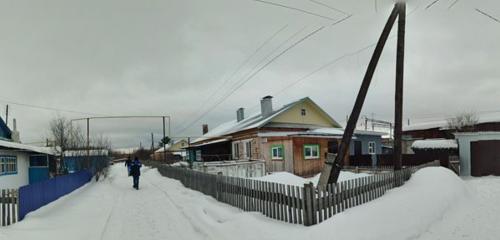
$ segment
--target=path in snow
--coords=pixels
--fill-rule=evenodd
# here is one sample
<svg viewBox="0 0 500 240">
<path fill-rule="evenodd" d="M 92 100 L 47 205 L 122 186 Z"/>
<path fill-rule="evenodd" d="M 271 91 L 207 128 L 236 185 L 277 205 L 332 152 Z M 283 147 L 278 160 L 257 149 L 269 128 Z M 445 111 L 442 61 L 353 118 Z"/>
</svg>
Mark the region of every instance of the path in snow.
<svg viewBox="0 0 500 240">
<path fill-rule="evenodd" d="M 0 229 L 0 240 L 20 240 L 31 239 L 44 240 L 63 239 L 80 240 L 117 239 L 124 240 L 217 239 L 227 240 L 248 239 L 284 239 L 288 240 L 321 239 L 328 235 L 335 239 L 349 240 L 356 239 L 497 239 L 490 236 L 498 236 L 500 232 L 496 228 L 500 214 L 496 200 L 500 198 L 500 178 L 488 178 L 467 181 L 467 185 L 474 190 L 466 191 L 464 183 L 449 171 L 441 168 L 430 168 L 420 171 L 403 187 L 388 192 L 385 196 L 337 215 L 321 224 L 308 228 L 298 225 L 293 225 L 271 220 L 258 213 L 248 213 L 219 202 L 210 197 L 184 187 L 177 181 L 163 177 L 154 169 L 144 169 L 139 192 L 131 188 L 132 182 L 123 165 L 112 166 L 108 178 L 98 183 L 93 182 L 71 194 L 29 215 L 24 221 L 9 227 Z M 481 195 L 476 208 L 470 207 L 471 201 L 468 195 Z M 451 204 L 456 198 L 458 203 L 456 205 Z M 459 212 L 455 209 L 467 209 Z"/>
</svg>

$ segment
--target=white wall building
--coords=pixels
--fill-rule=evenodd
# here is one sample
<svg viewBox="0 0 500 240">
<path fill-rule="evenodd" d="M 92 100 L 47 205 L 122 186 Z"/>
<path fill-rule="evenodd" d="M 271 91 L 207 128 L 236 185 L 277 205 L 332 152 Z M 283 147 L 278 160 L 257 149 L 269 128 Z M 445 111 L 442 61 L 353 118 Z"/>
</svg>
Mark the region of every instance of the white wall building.
<svg viewBox="0 0 500 240">
<path fill-rule="evenodd" d="M 52 155 L 50 149 L 22 144 L 8 141 L 0 140 L 0 189 L 7 189 L 18 188 L 22 186 L 30 184 L 30 156 L 44 154 Z"/>
<path fill-rule="evenodd" d="M 460 159 L 460 176 L 473 176 L 496 175 L 500 175 L 500 132 L 465 132 L 463 133 L 456 133 L 455 136 L 458 142 Z"/>
</svg>

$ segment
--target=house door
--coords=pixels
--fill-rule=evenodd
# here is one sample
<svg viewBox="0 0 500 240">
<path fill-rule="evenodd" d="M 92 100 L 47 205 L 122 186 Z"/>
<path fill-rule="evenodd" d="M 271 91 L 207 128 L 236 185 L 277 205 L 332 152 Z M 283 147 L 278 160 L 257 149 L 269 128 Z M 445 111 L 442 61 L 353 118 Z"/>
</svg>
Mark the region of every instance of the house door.
<svg viewBox="0 0 500 240">
<path fill-rule="evenodd" d="M 480 141 L 471 143 L 471 175 L 479 177 L 480 176 L 486 176 L 491 175 L 500 176 L 500 140 L 491 140 L 487 141 Z"/>
<path fill-rule="evenodd" d="M 357 155 L 362 155 L 362 142 L 360 141 L 354 141 L 354 154 Z"/>
<path fill-rule="evenodd" d="M 328 153 L 338 154 L 338 152 L 339 144 L 337 140 L 332 140 L 334 141 L 329 141 L 328 144 Z"/>
</svg>

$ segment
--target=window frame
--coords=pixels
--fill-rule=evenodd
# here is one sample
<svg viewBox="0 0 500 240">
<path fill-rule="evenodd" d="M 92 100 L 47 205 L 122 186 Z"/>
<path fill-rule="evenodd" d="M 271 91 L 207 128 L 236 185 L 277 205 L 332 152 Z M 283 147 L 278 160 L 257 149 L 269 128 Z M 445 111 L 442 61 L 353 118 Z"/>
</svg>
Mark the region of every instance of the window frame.
<svg viewBox="0 0 500 240">
<path fill-rule="evenodd" d="M 374 155 L 375 153 L 376 155 L 376 142 L 374 141 L 369 141 L 368 144 L 368 154 Z"/>
<path fill-rule="evenodd" d="M 245 141 L 244 144 L 245 158 L 247 159 L 251 159 L 252 155 L 252 140 L 247 140 L 249 141 Z"/>
<path fill-rule="evenodd" d="M 232 156 L 233 160 L 239 160 L 240 158 L 240 150 L 239 148 L 240 142 L 233 142 L 232 145 Z"/>
<path fill-rule="evenodd" d="M 272 144 L 270 150 L 270 154 L 271 160 L 275 160 L 279 161 L 284 160 L 284 144 Z M 274 149 L 280 149 L 281 151 L 281 155 L 280 157 L 278 153 L 278 155 L 276 158 L 274 155 Z"/>
<path fill-rule="evenodd" d="M 313 160 L 320 159 L 321 153 L 321 151 L 320 144 L 304 144 L 303 147 L 303 155 L 304 159 L 309 160 Z M 307 148 L 311 148 L 311 156 L 307 156 L 306 154 L 306 150 Z M 317 155 L 312 155 L 313 151 L 312 147 L 317 148 Z"/>
<path fill-rule="evenodd" d="M 17 156 L 7 155 L 0 155 L 0 176 L 7 175 L 14 175 L 18 174 L 18 163 Z"/>
</svg>

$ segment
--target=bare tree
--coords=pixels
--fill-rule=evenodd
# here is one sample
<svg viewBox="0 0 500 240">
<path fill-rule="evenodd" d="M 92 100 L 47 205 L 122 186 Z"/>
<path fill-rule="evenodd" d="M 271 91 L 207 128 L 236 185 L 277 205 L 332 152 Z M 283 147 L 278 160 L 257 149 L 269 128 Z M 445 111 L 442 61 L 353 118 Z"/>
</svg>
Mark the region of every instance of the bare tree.
<svg viewBox="0 0 500 240">
<path fill-rule="evenodd" d="M 477 125 L 479 121 L 479 119 L 475 113 L 471 112 L 463 112 L 465 113 L 457 114 L 455 117 L 448 119 L 447 123 L 448 127 L 448 129 L 451 129 L 459 132 L 474 131 L 475 125 Z"/>
<path fill-rule="evenodd" d="M 59 155 L 61 163 L 60 164 L 60 171 L 65 169 L 64 158 L 64 152 L 69 149 L 77 149 L 83 147 L 85 143 L 82 131 L 79 127 L 74 127 L 69 120 L 64 117 L 56 117 L 50 121 L 49 127 L 50 133 L 50 137 L 54 143 L 53 145 L 55 152 Z"/>
</svg>

